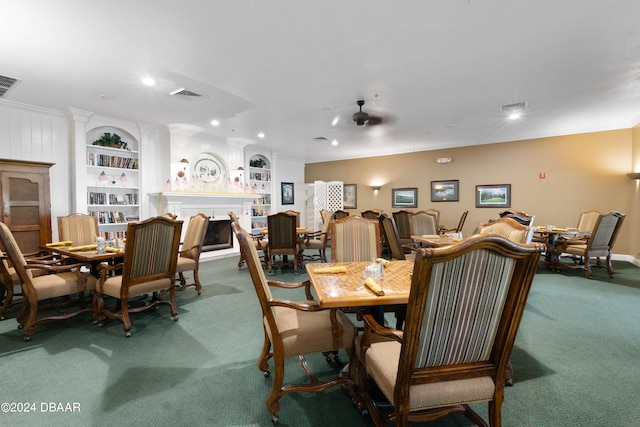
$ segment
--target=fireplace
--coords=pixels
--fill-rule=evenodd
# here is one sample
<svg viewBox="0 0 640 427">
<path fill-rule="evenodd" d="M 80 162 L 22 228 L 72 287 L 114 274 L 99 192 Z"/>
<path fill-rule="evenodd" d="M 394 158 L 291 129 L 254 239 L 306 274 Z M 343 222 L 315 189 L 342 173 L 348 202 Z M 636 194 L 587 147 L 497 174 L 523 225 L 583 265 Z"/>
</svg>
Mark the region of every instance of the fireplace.
<svg viewBox="0 0 640 427">
<path fill-rule="evenodd" d="M 233 248 L 233 238 L 231 224 L 231 220 L 209 220 L 205 234 L 202 251 L 205 252 Z"/>
<path fill-rule="evenodd" d="M 235 237 L 230 229 L 228 212 L 235 213 L 244 229 L 249 230 L 251 226 L 251 208 L 256 198 L 254 194 L 218 194 L 175 192 L 166 192 L 162 193 L 151 193 L 149 199 L 151 211 L 161 215 L 167 211 L 175 214 L 184 221 L 181 240 L 184 240 L 189 218 L 194 215 L 203 212 L 210 217 L 209 225 L 215 222 L 223 221 L 227 224 L 222 233 L 230 233 L 223 236 L 219 231 L 215 242 L 222 239 L 225 243 L 215 243 L 213 248 L 205 248 L 200 257 L 201 261 L 206 260 L 220 259 L 239 255 L 239 246 Z M 231 243 L 223 237 L 231 236 Z M 210 241 L 204 244 L 209 246 Z"/>
</svg>

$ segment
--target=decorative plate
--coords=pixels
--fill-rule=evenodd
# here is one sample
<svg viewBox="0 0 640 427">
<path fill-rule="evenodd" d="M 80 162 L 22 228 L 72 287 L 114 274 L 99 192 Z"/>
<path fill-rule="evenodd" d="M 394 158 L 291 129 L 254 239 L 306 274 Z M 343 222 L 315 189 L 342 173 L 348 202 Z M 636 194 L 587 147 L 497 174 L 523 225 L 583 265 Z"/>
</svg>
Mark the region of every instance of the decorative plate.
<svg viewBox="0 0 640 427">
<path fill-rule="evenodd" d="M 212 154 L 208 153 L 201 153 L 196 159 L 192 173 L 202 181 L 207 183 L 226 182 L 227 176 L 227 170 L 223 160 Z"/>
</svg>

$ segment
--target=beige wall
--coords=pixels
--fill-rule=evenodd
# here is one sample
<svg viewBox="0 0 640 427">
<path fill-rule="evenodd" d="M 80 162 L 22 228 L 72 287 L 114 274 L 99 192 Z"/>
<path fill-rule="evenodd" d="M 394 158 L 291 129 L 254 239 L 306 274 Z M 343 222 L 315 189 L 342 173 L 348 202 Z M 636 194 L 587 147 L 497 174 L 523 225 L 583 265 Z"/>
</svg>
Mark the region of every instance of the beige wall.
<svg viewBox="0 0 640 427">
<path fill-rule="evenodd" d="M 512 208 L 536 215 L 535 224 L 551 224 L 561 226 L 575 226 L 580 212 L 593 209 L 616 210 L 629 214 L 637 210 L 635 202 L 640 191 L 639 185 L 625 176 L 632 168 L 632 150 L 635 139 L 640 153 L 640 128 L 628 129 L 476 146 L 361 159 L 307 164 L 305 170 L 305 182 L 338 180 L 357 184 L 357 209 L 349 211 L 354 214 L 370 208 L 378 208 L 390 213 L 398 209 L 391 207 L 391 188 L 418 187 L 418 209 L 434 208 L 441 211 L 441 223 L 449 228 L 455 226 L 463 210 L 470 210 L 463 232 L 469 235 L 479 223 L 498 216 L 499 208 L 475 208 L 475 185 L 511 184 Z M 430 182 L 436 180 L 455 180 L 459 180 L 459 202 L 430 202 Z M 631 243 L 630 230 L 637 230 L 635 215 L 628 215 L 614 250 L 615 254 L 628 254 L 638 258 L 640 245 Z M 445 156 L 453 157 L 453 162 L 446 164 L 436 164 L 434 159 Z M 382 186 L 376 195 L 371 188 L 374 184 Z M 546 172 L 546 179 L 539 179 L 540 172 Z"/>
</svg>

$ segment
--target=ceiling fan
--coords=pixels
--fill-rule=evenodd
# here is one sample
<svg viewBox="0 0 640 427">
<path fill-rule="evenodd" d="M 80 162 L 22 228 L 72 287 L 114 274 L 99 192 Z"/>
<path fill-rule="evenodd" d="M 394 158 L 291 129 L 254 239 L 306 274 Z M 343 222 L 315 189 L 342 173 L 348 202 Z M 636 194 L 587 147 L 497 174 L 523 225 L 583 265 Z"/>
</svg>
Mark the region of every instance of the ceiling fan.
<svg viewBox="0 0 640 427">
<path fill-rule="evenodd" d="M 352 117 L 357 126 L 371 125 L 375 125 L 379 124 L 383 122 L 383 117 L 369 114 L 366 112 L 362 111 L 362 107 L 364 106 L 365 102 L 364 100 L 358 100 L 357 104 L 359 107 L 359 112 L 354 113 Z"/>
</svg>

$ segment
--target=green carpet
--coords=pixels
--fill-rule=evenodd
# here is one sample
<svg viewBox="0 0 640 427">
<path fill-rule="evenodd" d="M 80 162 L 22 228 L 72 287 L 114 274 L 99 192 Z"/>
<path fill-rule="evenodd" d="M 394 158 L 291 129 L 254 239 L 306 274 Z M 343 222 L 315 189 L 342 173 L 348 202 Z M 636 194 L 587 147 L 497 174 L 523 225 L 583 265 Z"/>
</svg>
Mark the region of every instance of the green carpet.
<svg viewBox="0 0 640 427">
<path fill-rule="evenodd" d="M 39 325 L 31 341 L 25 343 L 13 317 L 0 323 L 1 402 L 27 403 L 34 413 L 0 412 L 0 426 L 271 426 L 270 416 L 264 405 L 271 382 L 255 366 L 263 340 L 260 310 L 246 267 L 239 271 L 234 258 L 201 263 L 202 293 L 199 297 L 193 289 L 178 293 L 179 321 L 171 321 L 168 308 L 133 315 L 132 337 L 125 339 L 121 323 L 108 320 L 101 329 L 84 317 Z M 610 280 L 604 270 L 594 269 L 594 278 L 588 281 L 579 270 L 554 273 L 540 267 L 535 279 L 512 357 L 515 374 L 515 386 L 506 389 L 503 416 L 504 426 L 636 426 L 640 417 L 640 362 L 640 269 L 628 263 L 616 262 L 616 277 Z M 337 388 L 320 394 L 292 394 L 281 400 L 280 426 L 372 426 L 370 419 L 358 413 L 342 389 Z M 335 373 L 321 356 L 308 358 L 319 377 Z M 428 425 L 433 426 L 468 426 L 472 424 L 456 414 Z M 288 380 L 303 378 L 295 360 L 288 362 Z M 306 275 L 283 272 L 272 278 L 285 281 L 305 280 Z M 56 408 L 80 409 L 72 412 L 50 411 L 49 402 Z M 486 416 L 486 404 L 474 405 Z"/>
</svg>

